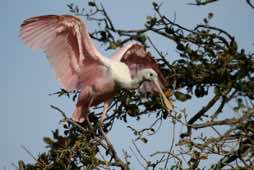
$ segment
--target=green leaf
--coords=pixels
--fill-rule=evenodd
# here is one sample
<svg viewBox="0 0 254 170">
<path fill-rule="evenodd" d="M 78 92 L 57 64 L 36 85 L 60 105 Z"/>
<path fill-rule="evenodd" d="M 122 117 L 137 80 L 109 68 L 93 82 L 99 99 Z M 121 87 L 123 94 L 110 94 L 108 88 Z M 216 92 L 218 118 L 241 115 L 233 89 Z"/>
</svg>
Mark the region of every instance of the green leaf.
<svg viewBox="0 0 254 170">
<path fill-rule="evenodd" d="M 183 44 L 179 43 L 178 43 L 176 47 L 178 50 L 183 51 L 184 51 L 185 48 Z"/>
<path fill-rule="evenodd" d="M 109 49 L 116 49 L 118 46 L 119 45 L 115 42 L 110 42 L 109 47 Z"/>
<path fill-rule="evenodd" d="M 156 7 L 157 9 L 158 5 L 156 2 L 152 2 L 152 6 L 153 5 L 155 9 Z"/>
<path fill-rule="evenodd" d="M 204 88 L 203 86 L 197 86 L 195 89 L 194 94 L 195 92 L 196 97 L 204 97 L 202 96 L 207 95 L 207 93 Z"/>
<path fill-rule="evenodd" d="M 165 27 L 165 32 L 167 32 L 169 34 L 173 34 L 175 32 L 173 28 L 171 27 Z"/>
<path fill-rule="evenodd" d="M 143 137 L 144 138 L 140 138 L 140 139 L 143 143 L 147 143 L 149 141 L 147 139 Z"/>
<path fill-rule="evenodd" d="M 172 166 L 171 166 L 170 170 L 176 170 L 178 168 L 176 167 L 178 166 L 174 165 Z"/>
<path fill-rule="evenodd" d="M 187 99 L 191 99 L 191 95 L 182 93 L 183 92 L 178 91 L 177 90 L 174 94 L 177 100 L 184 101 L 189 100 Z"/>
<path fill-rule="evenodd" d="M 43 140 L 46 144 L 51 145 L 55 143 L 52 139 L 48 137 L 44 137 Z"/>
<path fill-rule="evenodd" d="M 67 5 L 67 6 L 70 10 L 73 9 L 74 4 L 72 3 L 68 4 Z"/>
<path fill-rule="evenodd" d="M 146 37 L 145 34 L 138 34 L 137 39 L 139 41 L 143 43 L 146 41 Z"/>
<path fill-rule="evenodd" d="M 92 1 L 89 1 L 88 4 L 89 6 L 94 7 L 96 6 L 96 3 Z"/>
<path fill-rule="evenodd" d="M 208 14 L 208 19 L 212 19 L 214 15 L 215 14 L 211 12 L 209 13 Z"/>
<path fill-rule="evenodd" d="M 128 115 L 132 116 L 136 116 L 137 113 L 139 113 L 139 109 L 137 105 L 133 104 L 129 104 L 131 105 L 128 105 L 127 109 L 128 113 Z"/>
</svg>

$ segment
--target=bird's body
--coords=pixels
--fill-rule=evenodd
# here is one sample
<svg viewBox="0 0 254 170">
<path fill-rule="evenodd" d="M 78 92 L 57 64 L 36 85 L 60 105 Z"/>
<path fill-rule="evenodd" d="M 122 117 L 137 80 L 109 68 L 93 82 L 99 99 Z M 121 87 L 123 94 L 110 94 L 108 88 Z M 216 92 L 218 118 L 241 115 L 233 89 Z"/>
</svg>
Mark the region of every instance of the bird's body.
<svg viewBox="0 0 254 170">
<path fill-rule="evenodd" d="M 97 105 L 104 102 L 104 108 L 101 119 L 103 120 L 113 97 L 119 88 L 127 89 L 128 90 L 140 88 L 141 91 L 160 92 L 167 110 L 171 112 L 172 106 L 163 93 L 161 88 L 165 82 L 165 80 L 156 63 L 152 58 L 149 53 L 147 53 L 142 45 L 136 44 L 129 44 L 124 46 L 115 52 L 111 58 L 104 57 L 96 50 L 95 46 L 92 42 L 85 26 L 78 17 L 63 15 L 65 16 L 50 15 L 44 16 L 34 17 L 24 21 L 24 22 L 21 26 L 21 39 L 27 44 L 33 48 L 41 48 L 46 52 L 49 62 L 53 67 L 56 74 L 57 78 L 66 90 L 79 90 L 80 94 L 72 118 L 78 122 L 83 122 L 88 118 L 87 114 L 89 107 Z"/>
<path fill-rule="evenodd" d="M 127 65 L 126 64 L 119 61 L 117 61 L 111 60 L 110 66 L 108 70 L 109 71 L 109 75 L 119 86 L 128 89 L 126 88 L 130 88 L 131 80 L 132 82 L 130 71 Z"/>
</svg>

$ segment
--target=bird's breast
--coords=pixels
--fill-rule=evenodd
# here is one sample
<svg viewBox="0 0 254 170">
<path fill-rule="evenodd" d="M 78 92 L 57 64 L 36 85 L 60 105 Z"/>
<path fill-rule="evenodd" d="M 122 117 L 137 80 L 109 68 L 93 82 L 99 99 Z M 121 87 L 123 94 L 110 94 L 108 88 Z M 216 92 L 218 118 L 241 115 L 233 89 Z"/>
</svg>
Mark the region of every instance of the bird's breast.
<svg viewBox="0 0 254 170">
<path fill-rule="evenodd" d="M 128 67 L 125 63 L 117 62 L 116 61 L 112 63 L 109 70 L 111 75 L 113 79 L 117 84 L 118 85 L 122 88 L 126 88 L 130 85 L 132 80 L 131 77 L 130 71 Z"/>
</svg>

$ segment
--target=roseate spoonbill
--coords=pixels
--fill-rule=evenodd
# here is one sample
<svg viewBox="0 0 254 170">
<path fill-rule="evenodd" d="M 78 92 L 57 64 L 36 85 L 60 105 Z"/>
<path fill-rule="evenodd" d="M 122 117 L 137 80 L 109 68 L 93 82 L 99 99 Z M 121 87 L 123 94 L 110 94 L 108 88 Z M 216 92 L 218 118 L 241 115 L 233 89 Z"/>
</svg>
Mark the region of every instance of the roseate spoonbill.
<svg viewBox="0 0 254 170">
<path fill-rule="evenodd" d="M 76 121 L 81 123 L 88 119 L 88 114 L 87 114 L 89 107 L 97 105 L 104 102 L 104 108 L 100 120 L 103 121 L 112 99 L 119 87 L 125 89 L 138 89 L 151 92 L 156 91 L 160 93 L 162 99 L 162 103 L 166 110 L 170 112 L 173 106 L 163 93 L 162 88 L 165 80 L 158 66 L 155 61 L 142 45 L 135 43 L 129 44 L 122 47 L 113 54 L 111 59 L 103 56 L 98 52 L 90 37 L 85 25 L 78 17 L 67 15 L 48 15 L 44 16 L 33 17 L 24 21 L 21 26 L 20 35 L 21 39 L 29 46 L 34 49 L 40 48 L 43 49 L 46 54 L 50 64 L 52 65 L 57 78 L 66 91 L 79 90 L 80 94 L 77 101 L 75 110 L 73 113 L 72 118 Z"/>
</svg>

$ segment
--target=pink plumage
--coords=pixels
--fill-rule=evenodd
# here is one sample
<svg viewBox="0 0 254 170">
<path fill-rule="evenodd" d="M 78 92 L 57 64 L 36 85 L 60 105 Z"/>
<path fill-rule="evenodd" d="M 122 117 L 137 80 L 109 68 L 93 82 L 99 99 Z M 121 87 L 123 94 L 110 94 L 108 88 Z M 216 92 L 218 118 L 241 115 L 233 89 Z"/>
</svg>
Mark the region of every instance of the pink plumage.
<svg viewBox="0 0 254 170">
<path fill-rule="evenodd" d="M 21 38 L 26 44 L 35 49 L 40 48 L 44 50 L 47 55 L 49 62 L 53 68 L 57 78 L 66 91 L 79 90 L 80 94 L 72 118 L 78 122 L 83 122 L 89 118 L 87 114 L 89 107 L 97 105 L 104 102 L 104 108 L 101 119 L 102 121 L 116 92 L 116 86 L 128 89 L 138 88 L 142 91 L 157 91 L 162 93 L 161 89 L 166 82 L 157 64 L 150 54 L 151 53 L 146 52 L 143 46 L 138 44 L 128 44 L 119 49 L 112 55 L 112 60 L 103 56 L 98 52 L 89 35 L 85 24 L 77 17 L 66 15 L 61 16 L 55 15 L 48 15 L 35 17 L 25 20 L 21 26 L 20 35 Z M 172 111 L 172 106 L 166 98 L 164 94 L 162 94 L 163 99 L 165 102 L 168 111 Z M 145 81 L 150 79 L 149 75 L 154 75 L 154 81 Z"/>
<path fill-rule="evenodd" d="M 166 84 L 166 80 L 161 72 L 159 67 L 155 60 L 151 55 L 149 52 L 146 52 L 143 46 L 138 44 L 129 44 L 131 45 L 127 45 L 120 50 L 122 54 L 119 55 L 119 51 L 114 54 L 113 53 L 112 59 L 115 60 L 120 61 L 128 65 L 129 68 L 131 73 L 131 76 L 134 77 L 136 76 L 138 72 L 145 68 L 151 68 L 157 72 L 159 79 L 160 85 L 163 89 L 164 84 Z M 158 90 L 153 83 L 154 82 L 145 82 L 140 86 L 140 91 L 145 92 L 153 92 Z"/>
<path fill-rule="evenodd" d="M 49 62 L 53 67 L 57 78 L 66 90 L 73 90 L 79 88 L 79 78 L 80 68 L 84 67 L 83 62 L 84 59 L 89 60 L 97 60 L 96 55 L 96 51 L 95 47 L 88 36 L 84 36 L 88 33 L 83 23 L 76 17 L 66 15 L 64 16 L 49 15 L 47 16 L 43 16 L 35 17 L 25 20 L 21 26 L 20 36 L 23 41 L 33 49 L 40 48 L 44 50 L 47 55 Z"/>
</svg>

